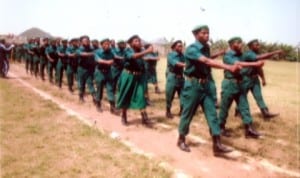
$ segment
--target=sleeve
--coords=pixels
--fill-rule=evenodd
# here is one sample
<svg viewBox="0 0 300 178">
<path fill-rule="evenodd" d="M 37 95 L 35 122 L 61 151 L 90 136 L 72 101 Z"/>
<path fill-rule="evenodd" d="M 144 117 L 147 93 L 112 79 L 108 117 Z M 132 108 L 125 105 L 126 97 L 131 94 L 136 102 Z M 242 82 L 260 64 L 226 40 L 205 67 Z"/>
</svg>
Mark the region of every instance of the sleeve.
<svg viewBox="0 0 300 178">
<path fill-rule="evenodd" d="M 231 54 L 227 53 L 228 54 L 225 54 L 223 58 L 223 62 L 226 64 L 233 65 L 236 61 Z"/>
<path fill-rule="evenodd" d="M 243 61 L 248 61 L 249 62 L 256 61 L 256 59 L 257 55 L 253 52 L 246 52 L 245 54 L 244 52 L 243 58 L 242 56 Z"/>
<path fill-rule="evenodd" d="M 126 48 L 125 55 L 125 59 L 131 59 L 133 57 L 134 53 L 134 51 L 132 49 L 128 48 L 127 50 Z"/>
<path fill-rule="evenodd" d="M 94 57 L 95 61 L 98 61 L 96 62 L 100 61 L 101 58 L 102 60 L 102 52 L 100 50 L 96 50 L 94 53 Z"/>
<path fill-rule="evenodd" d="M 203 55 L 200 50 L 193 46 L 190 46 L 186 49 L 185 54 L 186 59 L 191 60 L 198 60 L 202 55 L 203 57 Z"/>
<path fill-rule="evenodd" d="M 84 48 L 80 47 L 75 51 L 76 55 L 80 56 L 81 52 L 82 54 L 83 49 Z"/>
<path fill-rule="evenodd" d="M 48 46 L 45 50 L 45 54 L 48 55 L 49 55 L 49 48 Z"/>
<path fill-rule="evenodd" d="M 168 63 L 172 66 L 174 67 L 179 61 L 175 53 L 170 53 L 167 58 L 168 59 Z"/>
</svg>

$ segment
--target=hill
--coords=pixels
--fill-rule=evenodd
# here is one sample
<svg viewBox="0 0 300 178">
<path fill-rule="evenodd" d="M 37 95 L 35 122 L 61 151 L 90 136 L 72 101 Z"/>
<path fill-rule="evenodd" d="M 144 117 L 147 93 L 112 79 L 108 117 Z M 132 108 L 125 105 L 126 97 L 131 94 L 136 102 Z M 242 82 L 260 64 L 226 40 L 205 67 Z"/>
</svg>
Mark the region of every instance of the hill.
<svg viewBox="0 0 300 178">
<path fill-rule="evenodd" d="M 51 34 L 40 29 L 35 27 L 34 27 L 32 28 L 31 28 L 23 32 L 19 35 L 20 37 L 29 38 L 42 37 L 46 37 L 51 38 L 52 36 Z"/>
</svg>

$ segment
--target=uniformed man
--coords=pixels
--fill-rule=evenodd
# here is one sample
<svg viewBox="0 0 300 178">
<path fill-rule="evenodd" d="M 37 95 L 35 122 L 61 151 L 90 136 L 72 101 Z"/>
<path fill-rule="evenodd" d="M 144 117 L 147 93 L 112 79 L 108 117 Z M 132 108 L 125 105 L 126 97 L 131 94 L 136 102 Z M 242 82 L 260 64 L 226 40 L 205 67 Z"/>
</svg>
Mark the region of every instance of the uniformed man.
<svg viewBox="0 0 300 178">
<path fill-rule="evenodd" d="M 116 40 L 112 39 L 110 41 L 110 47 L 114 54 L 115 53 L 116 53 L 117 48 L 116 45 L 115 41 Z"/>
<path fill-rule="evenodd" d="M 35 47 L 35 41 L 34 39 L 30 39 L 27 50 L 28 52 L 28 65 L 30 73 L 32 76 L 34 73 L 34 68 L 33 61 L 34 53 L 32 49 Z"/>
<path fill-rule="evenodd" d="M 159 87 L 158 88 L 157 76 L 156 65 L 157 67 L 157 62 L 159 59 L 158 52 L 154 52 L 149 54 L 148 54 L 144 56 L 145 64 L 146 73 L 147 77 L 147 83 L 150 83 L 154 85 L 155 87 L 155 93 L 159 94 L 161 93 Z M 148 47 L 152 44 L 147 44 L 146 43 L 145 48 L 150 48 Z"/>
<path fill-rule="evenodd" d="M 79 56 L 79 62 L 77 72 L 78 83 L 79 91 L 79 101 L 84 102 L 85 85 L 87 84 L 90 93 L 93 97 L 93 101 L 95 102 L 95 89 L 93 85 L 94 74 L 95 68 L 94 51 L 90 44 L 90 40 L 88 36 L 81 36 L 80 39 L 81 45 L 77 51 L 77 55 Z"/>
<path fill-rule="evenodd" d="M 92 41 L 92 46 L 94 50 L 95 51 L 99 49 L 99 41 L 95 39 L 93 40 Z"/>
<path fill-rule="evenodd" d="M 233 72 L 225 69 L 224 74 L 224 78 L 222 82 L 221 102 L 219 115 L 220 119 L 220 124 L 222 135 L 227 136 L 231 136 L 225 126 L 227 117 L 228 116 L 228 112 L 233 101 L 235 100 L 240 111 L 243 123 L 245 126 L 245 136 L 248 138 L 259 138 L 261 134 L 255 130 L 252 124 L 252 116 L 251 116 L 244 83 L 242 81 L 243 77 L 240 72 Z M 241 61 L 242 59 L 242 48 L 243 46 L 241 37 L 232 37 L 228 42 L 231 49 L 225 54 L 223 58 L 223 62 L 228 65 L 235 65 L 237 64 L 244 67 L 260 67 L 264 64 L 262 61 L 254 62 L 245 62 Z"/>
<path fill-rule="evenodd" d="M 39 73 L 39 69 L 40 55 L 40 38 L 36 38 L 34 41 L 34 42 L 31 47 L 31 51 L 33 52 L 33 68 L 35 77 L 37 78 Z"/>
<path fill-rule="evenodd" d="M 25 68 L 27 74 L 29 73 L 30 69 L 30 64 L 29 66 L 30 60 L 29 47 L 31 43 L 31 39 L 29 39 L 28 42 L 23 45 L 24 51 Z"/>
<path fill-rule="evenodd" d="M 57 50 L 56 41 L 55 39 L 51 39 L 50 44 L 47 48 L 46 46 L 46 54 L 48 62 L 48 78 L 50 83 L 53 83 L 53 71 L 55 71 L 58 60 Z M 56 74 L 55 75 L 56 77 Z"/>
<path fill-rule="evenodd" d="M 95 51 L 95 59 L 97 63 L 97 65 L 94 76 L 97 89 L 96 94 L 96 105 L 97 109 L 101 112 L 102 111 L 101 106 L 101 101 L 103 97 L 103 91 L 105 85 L 106 89 L 108 100 L 110 104 L 110 112 L 114 114 L 116 114 L 115 103 L 115 99 L 113 89 L 113 84 L 111 66 L 113 65 L 114 61 L 114 53 L 113 53 L 111 48 L 110 47 L 110 40 L 108 38 L 101 40 L 101 47 L 103 47 Z"/>
<path fill-rule="evenodd" d="M 227 148 L 221 144 L 220 135 L 220 129 L 214 100 L 210 90 L 209 78 L 211 74 L 211 67 L 228 70 L 234 72 L 239 69 L 239 65 L 232 65 L 232 66 L 220 63 L 209 58 L 210 54 L 209 46 L 207 43 L 209 39 L 209 29 L 207 25 L 202 25 L 195 27 L 192 31 L 195 37 L 196 41 L 192 44 L 188 46 L 185 52 L 185 69 L 184 74 L 186 77 L 180 99 L 183 108 L 180 120 L 179 129 L 179 136 L 177 144 L 180 149 L 189 153 L 190 149 L 185 141 L 185 137 L 189 132 L 189 126 L 196 111 L 199 105 L 201 105 L 213 138 L 213 152 L 215 156 L 222 156 L 232 150 Z"/>
<path fill-rule="evenodd" d="M 166 90 L 165 89 L 166 97 L 166 117 L 170 119 L 174 118 L 173 117 L 171 110 L 172 102 L 174 98 L 176 91 L 178 95 L 179 98 L 184 82 L 183 72 L 185 65 L 185 59 L 183 53 L 183 45 L 181 40 L 176 40 L 171 46 L 172 51 L 168 54 L 167 59 L 167 65 L 168 71 L 167 75 Z M 182 106 L 179 107 L 182 108 Z"/>
<path fill-rule="evenodd" d="M 70 43 L 71 43 L 67 49 L 66 53 L 68 57 L 68 61 L 66 73 L 67 76 L 68 88 L 71 93 L 75 90 L 73 90 L 74 79 L 77 72 L 78 62 L 77 50 L 79 47 L 79 39 L 75 38 L 73 39 L 71 39 Z"/>
<path fill-rule="evenodd" d="M 60 89 L 62 86 L 62 82 L 64 71 L 66 71 L 67 70 L 68 58 L 67 54 L 66 54 L 68 46 L 68 40 L 64 39 L 63 41 L 62 39 L 62 43 L 61 45 L 57 47 L 57 52 L 59 59 L 56 67 L 56 71 L 57 75 L 56 76 L 57 85 Z"/>
<path fill-rule="evenodd" d="M 117 99 L 117 108 L 122 109 L 122 117 L 121 115 L 123 125 L 128 125 L 127 118 L 127 109 L 139 109 L 141 112 L 142 120 L 142 124 L 146 125 L 150 124 L 146 111 L 145 89 L 144 84 L 145 76 L 145 72 L 143 56 L 154 51 L 151 45 L 148 49 L 142 50 L 142 46 L 140 37 L 137 34 L 129 38 L 128 42 L 131 48 L 127 48 L 125 54 L 125 60 L 124 69 L 120 77 L 118 86 Z"/>
<path fill-rule="evenodd" d="M 45 80 L 45 69 L 47 65 L 47 62 L 46 49 L 49 45 L 49 40 L 48 38 L 44 38 L 43 41 L 43 43 L 40 48 L 40 76 L 43 81 Z"/>
<path fill-rule="evenodd" d="M 263 118 L 267 120 L 276 116 L 280 114 L 278 113 L 270 113 L 268 108 L 263 98 L 261 88 L 259 77 L 262 79 L 262 83 L 264 87 L 266 84 L 264 73 L 262 68 L 253 67 L 249 67 L 242 70 L 244 74 L 243 82 L 244 82 L 246 86 L 248 91 L 250 90 L 255 100 L 261 111 Z M 282 53 L 282 50 L 275 50 L 277 51 L 261 54 L 259 54 L 260 46 L 259 41 L 256 39 L 249 41 L 248 46 L 249 50 L 245 52 L 243 56 L 242 61 L 249 62 L 255 62 L 259 60 L 267 59 L 273 56 L 274 55 Z"/>
<path fill-rule="evenodd" d="M 124 60 L 126 48 L 126 42 L 122 40 L 119 40 L 117 43 L 118 47 L 115 51 L 115 55 L 114 62 L 111 68 L 112 73 L 113 87 L 113 93 L 116 94 L 117 84 L 120 77 L 122 71 L 124 67 Z"/>
</svg>

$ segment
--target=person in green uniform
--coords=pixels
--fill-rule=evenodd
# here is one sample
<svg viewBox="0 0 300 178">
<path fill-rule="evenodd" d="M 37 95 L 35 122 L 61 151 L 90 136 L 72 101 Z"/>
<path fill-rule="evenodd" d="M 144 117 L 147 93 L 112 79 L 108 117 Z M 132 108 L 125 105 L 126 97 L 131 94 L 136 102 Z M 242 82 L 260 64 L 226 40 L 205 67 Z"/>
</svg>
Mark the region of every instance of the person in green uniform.
<svg viewBox="0 0 300 178">
<path fill-rule="evenodd" d="M 118 48 L 114 51 L 115 55 L 114 62 L 111 68 L 112 73 L 113 87 L 113 93 L 116 94 L 117 84 L 120 77 L 122 71 L 124 67 L 124 60 L 126 48 L 126 42 L 122 40 L 120 40 L 117 42 Z"/>
<path fill-rule="evenodd" d="M 111 39 L 110 42 L 110 47 L 113 53 L 115 53 L 117 49 L 115 40 L 113 39 Z"/>
<path fill-rule="evenodd" d="M 48 78 L 50 83 L 53 83 L 53 71 L 55 71 L 58 59 L 57 50 L 56 41 L 55 39 L 51 39 L 50 44 L 48 47 L 47 46 L 45 52 L 47 57 L 48 63 Z"/>
<path fill-rule="evenodd" d="M 142 121 L 142 125 L 149 125 L 150 123 L 146 111 L 145 88 L 144 86 L 145 72 L 143 56 L 153 52 L 153 48 L 151 46 L 147 49 L 143 50 L 140 37 L 136 35 L 131 36 L 127 42 L 128 42 L 131 48 L 126 48 L 125 55 L 125 59 L 124 68 L 122 72 L 118 83 L 117 102 L 117 108 L 122 109 L 122 113 L 121 120 L 123 125 L 128 125 L 127 118 L 127 109 L 138 109 L 141 111 Z"/>
<path fill-rule="evenodd" d="M 101 112 L 102 111 L 101 106 L 101 101 L 103 97 L 103 89 L 105 85 L 106 89 L 108 100 L 110 104 L 110 111 L 112 114 L 116 114 L 115 103 L 115 99 L 113 91 L 113 86 L 112 73 L 111 68 L 114 62 L 114 53 L 113 53 L 111 48 L 110 47 L 110 40 L 107 38 L 101 41 L 101 47 L 103 47 L 95 51 L 95 60 L 97 64 L 94 76 L 97 90 L 96 91 L 96 105 L 97 109 Z"/>
<path fill-rule="evenodd" d="M 36 46 L 35 45 L 34 43 L 35 43 L 34 39 L 30 39 L 29 42 L 27 50 L 28 52 L 28 67 L 31 75 L 35 74 L 34 73 L 33 61 L 34 53 L 32 49 Z"/>
<path fill-rule="evenodd" d="M 15 58 L 17 62 L 21 63 L 21 62 L 22 54 L 21 56 L 22 46 L 24 44 L 17 44 L 15 48 Z"/>
<path fill-rule="evenodd" d="M 262 83 L 264 87 L 266 84 L 264 73 L 262 68 L 254 67 L 250 67 L 242 70 L 244 74 L 243 82 L 244 82 L 247 88 L 247 91 L 251 91 L 252 95 L 253 95 L 255 100 L 261 111 L 262 115 L 264 119 L 268 120 L 278 115 L 280 114 L 278 113 L 271 113 L 266 105 L 262 95 L 261 86 L 260 82 L 259 77 L 262 79 Z M 242 61 L 249 62 L 255 62 L 259 60 L 267 59 L 273 56 L 274 55 L 282 53 L 282 50 L 275 50 L 277 51 L 261 54 L 259 54 L 260 46 L 259 41 L 256 39 L 250 41 L 247 45 L 248 45 L 249 50 L 244 53 L 243 56 Z"/>
<path fill-rule="evenodd" d="M 244 83 L 242 82 L 243 76 L 240 72 L 233 72 L 228 70 L 224 70 L 224 78 L 222 82 L 221 101 L 219 117 L 220 117 L 220 125 L 221 131 L 223 136 L 231 136 L 225 126 L 227 117 L 228 116 L 228 112 L 233 101 L 235 100 L 241 114 L 242 120 L 245 127 L 245 136 L 248 138 L 259 138 L 261 134 L 255 130 L 252 124 L 252 116 L 251 116 Z M 264 64 L 263 61 L 253 62 L 245 62 L 241 61 L 242 59 L 242 48 L 243 46 L 241 37 L 232 37 L 228 42 L 231 49 L 225 54 L 223 58 L 223 62 L 228 65 L 235 65 L 237 64 L 243 67 L 260 67 Z"/>
<path fill-rule="evenodd" d="M 95 89 L 93 85 L 95 66 L 94 54 L 93 50 L 94 51 L 90 44 L 90 40 L 88 36 L 84 36 L 80 37 L 81 46 L 77 49 L 77 53 L 79 61 L 77 72 L 77 76 L 79 92 L 79 101 L 84 102 L 85 85 L 87 84 L 89 91 L 93 98 L 93 100 L 94 104 L 96 100 L 95 97 Z"/>
<path fill-rule="evenodd" d="M 56 68 L 56 83 L 59 88 L 63 87 L 62 86 L 62 82 L 64 71 L 66 71 L 67 70 L 68 58 L 67 54 L 66 54 L 68 46 L 68 40 L 64 39 L 63 41 L 62 39 L 62 43 L 61 45 L 57 47 L 57 52 L 59 59 Z"/>
<path fill-rule="evenodd" d="M 154 85 L 155 89 L 155 93 L 159 94 L 161 93 L 159 87 L 158 88 L 157 73 L 156 69 L 157 63 L 157 62 L 159 59 L 158 52 L 155 52 L 148 54 L 144 56 L 145 63 L 146 75 L 147 84 L 150 83 Z M 150 45 L 152 46 L 152 44 L 146 44 L 145 47 L 145 48 L 149 48 Z M 147 94 L 148 92 L 148 86 L 147 88 Z M 148 93 L 146 96 L 147 97 Z"/>
<path fill-rule="evenodd" d="M 34 41 L 33 46 L 32 44 L 31 50 L 34 54 L 33 55 L 33 68 L 35 77 L 37 78 L 39 73 L 39 69 L 40 55 L 40 38 L 36 38 Z"/>
<path fill-rule="evenodd" d="M 93 40 L 92 41 L 92 46 L 95 52 L 98 48 L 99 50 L 99 41 L 95 39 Z"/>
<path fill-rule="evenodd" d="M 75 38 L 70 40 L 70 44 L 67 49 L 66 53 L 68 57 L 68 61 L 66 73 L 67 76 L 68 88 L 71 93 L 73 93 L 74 90 L 73 89 L 74 79 L 77 71 L 78 63 L 78 57 L 76 52 L 79 47 L 79 39 Z"/>
<path fill-rule="evenodd" d="M 201 25 L 196 27 L 192 31 L 196 40 L 196 41 L 187 47 L 185 51 L 185 67 L 184 74 L 186 78 L 184 82 L 184 86 L 180 97 L 180 101 L 182 104 L 182 112 L 179 125 L 179 136 L 177 146 L 183 151 L 189 152 L 190 150 L 189 146 L 186 144 L 185 139 L 186 136 L 189 132 L 189 127 L 193 117 L 199 105 L 201 105 L 211 133 L 213 140 L 213 152 L 215 156 L 223 156 L 227 153 L 233 151 L 221 144 L 220 133 L 219 120 L 217 114 L 214 100 L 210 90 L 209 78 L 211 74 L 211 67 L 221 69 L 225 69 L 232 72 L 238 71 L 240 67 L 237 65 L 231 65 L 223 64 L 209 58 L 210 54 L 210 49 L 207 43 L 209 39 L 209 29 L 207 25 Z"/>
<path fill-rule="evenodd" d="M 167 59 L 167 65 L 168 71 L 167 75 L 166 90 L 165 89 L 166 97 L 166 117 L 172 119 L 173 117 L 171 110 L 172 102 L 174 98 L 176 91 L 177 93 L 179 98 L 184 82 L 183 72 L 185 65 L 185 59 L 183 53 L 183 45 L 181 40 L 176 40 L 171 46 L 172 51 L 168 54 Z M 182 108 L 182 106 L 179 107 Z"/>
<path fill-rule="evenodd" d="M 43 43 L 40 48 L 40 76 L 43 81 L 45 80 L 45 69 L 47 65 L 47 62 L 46 49 L 49 45 L 49 40 L 48 38 L 44 38 L 43 41 Z"/>
</svg>

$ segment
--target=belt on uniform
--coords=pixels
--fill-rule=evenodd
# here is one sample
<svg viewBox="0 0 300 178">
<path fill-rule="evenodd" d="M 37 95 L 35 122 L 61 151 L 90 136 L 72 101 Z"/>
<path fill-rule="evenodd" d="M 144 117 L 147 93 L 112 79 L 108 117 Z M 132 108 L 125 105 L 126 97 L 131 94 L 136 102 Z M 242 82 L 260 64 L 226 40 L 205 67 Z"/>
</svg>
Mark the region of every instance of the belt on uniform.
<svg viewBox="0 0 300 178">
<path fill-rule="evenodd" d="M 239 83 L 243 81 L 241 79 L 229 78 L 224 78 L 227 80 L 231 81 L 235 83 Z"/>
<path fill-rule="evenodd" d="M 178 74 L 171 72 L 170 73 L 174 75 L 175 75 L 176 78 L 183 78 L 183 75 L 182 74 Z"/>
<path fill-rule="evenodd" d="M 130 74 L 135 75 L 140 75 L 143 74 L 139 71 L 136 71 L 125 69 L 124 70 L 124 71 Z"/>
<path fill-rule="evenodd" d="M 195 80 L 202 84 L 205 83 L 207 83 L 209 79 L 207 78 L 199 78 L 186 76 L 186 78 L 185 76 L 186 80 L 193 81 L 191 80 Z"/>
</svg>

